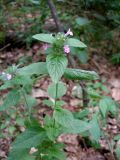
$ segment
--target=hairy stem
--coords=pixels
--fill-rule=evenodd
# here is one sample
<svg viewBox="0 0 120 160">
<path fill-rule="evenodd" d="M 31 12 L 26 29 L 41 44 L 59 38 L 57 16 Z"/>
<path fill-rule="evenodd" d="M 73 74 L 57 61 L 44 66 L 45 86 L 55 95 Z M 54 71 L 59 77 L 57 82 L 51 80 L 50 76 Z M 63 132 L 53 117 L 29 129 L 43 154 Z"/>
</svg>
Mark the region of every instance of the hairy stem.
<svg viewBox="0 0 120 160">
<path fill-rule="evenodd" d="M 31 110 L 29 106 L 27 101 L 26 96 L 23 89 L 22 88 L 22 92 L 24 100 L 29 112 L 29 119 L 30 121 L 31 111 Z"/>
<path fill-rule="evenodd" d="M 54 107 L 56 108 L 57 95 L 58 89 L 58 83 L 56 83 L 56 91 L 55 95 L 56 93 L 55 98 L 55 103 Z"/>
</svg>

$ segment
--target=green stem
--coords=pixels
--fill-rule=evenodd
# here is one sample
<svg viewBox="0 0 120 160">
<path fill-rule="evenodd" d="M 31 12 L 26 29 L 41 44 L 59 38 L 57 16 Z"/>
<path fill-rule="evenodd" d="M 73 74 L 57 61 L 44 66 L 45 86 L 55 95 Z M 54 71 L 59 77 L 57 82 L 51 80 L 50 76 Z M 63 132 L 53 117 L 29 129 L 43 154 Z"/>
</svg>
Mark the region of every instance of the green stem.
<svg viewBox="0 0 120 160">
<path fill-rule="evenodd" d="M 23 89 L 22 88 L 22 92 L 24 100 L 29 112 L 29 119 L 30 121 L 31 111 L 31 110 L 29 106 L 27 101 L 26 96 Z"/>
<path fill-rule="evenodd" d="M 56 92 L 55 99 L 55 103 L 54 107 L 56 108 L 57 97 L 58 87 L 58 83 L 56 83 Z"/>
<path fill-rule="evenodd" d="M 55 99 L 54 110 L 56 107 L 57 97 L 58 87 L 58 83 L 56 83 L 56 92 Z M 55 118 L 54 120 L 54 127 L 55 125 Z"/>
</svg>

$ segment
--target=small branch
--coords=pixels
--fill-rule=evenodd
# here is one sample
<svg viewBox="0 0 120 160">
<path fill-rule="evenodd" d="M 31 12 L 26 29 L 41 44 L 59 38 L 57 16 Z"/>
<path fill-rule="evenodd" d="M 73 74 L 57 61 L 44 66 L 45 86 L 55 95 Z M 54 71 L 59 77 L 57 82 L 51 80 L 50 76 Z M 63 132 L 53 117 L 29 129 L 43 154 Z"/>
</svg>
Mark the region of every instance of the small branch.
<svg viewBox="0 0 120 160">
<path fill-rule="evenodd" d="M 81 81 L 80 80 L 80 85 L 82 89 L 83 101 L 83 107 L 86 108 L 88 107 L 89 99 L 88 100 L 88 95 L 86 91 L 86 86 L 85 82 Z"/>
<path fill-rule="evenodd" d="M 2 51 L 11 45 L 12 44 L 8 44 L 6 45 L 2 48 L 0 48 L 0 51 Z"/>
<path fill-rule="evenodd" d="M 52 16 L 55 22 L 57 30 L 60 32 L 63 32 L 63 29 L 58 18 L 56 9 L 54 3 L 53 4 L 52 0 L 47 0 L 49 8 L 50 8 Z"/>
</svg>

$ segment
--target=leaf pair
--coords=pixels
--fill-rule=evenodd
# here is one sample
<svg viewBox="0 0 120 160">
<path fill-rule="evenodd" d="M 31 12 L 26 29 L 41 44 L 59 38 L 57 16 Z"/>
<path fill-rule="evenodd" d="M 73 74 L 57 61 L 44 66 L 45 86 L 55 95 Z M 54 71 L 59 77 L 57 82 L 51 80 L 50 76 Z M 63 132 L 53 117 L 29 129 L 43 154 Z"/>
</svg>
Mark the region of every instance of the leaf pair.
<svg viewBox="0 0 120 160">
<path fill-rule="evenodd" d="M 40 33 L 42 34 L 37 34 L 33 36 L 34 39 L 44 42 L 52 44 L 55 43 L 55 39 L 56 41 L 55 37 L 52 36 L 52 34 L 46 34 Z M 68 38 L 65 42 L 65 45 L 68 45 L 72 47 L 86 48 L 87 47 L 84 43 L 77 39 L 72 38 Z"/>
</svg>

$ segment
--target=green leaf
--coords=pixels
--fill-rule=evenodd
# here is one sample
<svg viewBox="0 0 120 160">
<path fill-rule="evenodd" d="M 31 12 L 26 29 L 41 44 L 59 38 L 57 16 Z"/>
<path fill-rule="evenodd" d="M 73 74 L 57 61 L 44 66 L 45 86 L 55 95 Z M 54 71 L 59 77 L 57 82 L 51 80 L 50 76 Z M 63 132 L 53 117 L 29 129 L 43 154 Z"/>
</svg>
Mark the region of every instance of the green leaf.
<svg viewBox="0 0 120 160">
<path fill-rule="evenodd" d="M 61 134 L 62 134 L 60 125 L 56 123 L 55 122 L 55 121 L 52 117 L 46 116 L 44 120 L 45 120 L 45 128 L 47 135 L 48 136 L 50 140 L 55 141 L 56 138 Z"/>
<path fill-rule="evenodd" d="M 3 105 L 1 106 L 0 107 L 0 111 L 3 111 L 7 109 L 12 106 L 15 106 L 18 102 L 20 99 L 20 94 L 19 90 L 11 90 L 13 91 L 9 92 L 5 100 L 4 101 Z"/>
<path fill-rule="evenodd" d="M 65 127 L 64 131 L 62 132 L 67 133 L 70 134 L 68 133 L 73 134 L 80 134 L 86 131 L 88 131 L 91 126 L 89 125 L 84 121 L 76 119 L 72 120 L 70 123 L 69 121 L 69 125 Z"/>
<path fill-rule="evenodd" d="M 56 121 L 57 122 L 64 127 L 63 132 L 66 133 L 76 134 L 77 133 L 81 133 L 87 130 L 89 130 L 89 127 L 87 123 L 83 121 L 75 119 L 74 118 L 71 112 L 65 109 L 61 109 L 63 108 L 57 110 L 53 113 L 55 114 L 53 115 Z"/>
<path fill-rule="evenodd" d="M 45 133 L 43 129 L 29 128 L 31 129 L 26 129 L 25 132 L 24 132 L 18 136 L 14 143 L 13 142 L 13 146 L 12 147 L 16 149 L 22 149 L 20 148 L 24 149 L 23 148 L 27 149 L 25 148 L 30 148 L 34 146 L 35 147 L 37 147 L 40 143 L 44 141 L 46 137 Z"/>
<path fill-rule="evenodd" d="M 65 102 L 61 100 L 62 101 L 56 101 L 56 106 L 59 106 L 57 107 L 62 106 L 66 104 Z"/>
<path fill-rule="evenodd" d="M 54 43 L 55 39 L 51 34 L 46 34 L 40 33 L 42 34 L 37 34 L 33 36 L 34 39 L 44 42 L 48 43 L 52 43 L 50 44 Z"/>
<path fill-rule="evenodd" d="M 77 51 L 76 57 L 77 56 L 80 61 L 80 62 L 84 64 L 85 63 L 87 63 L 89 56 L 88 58 L 88 54 L 85 50 L 81 50 L 80 52 L 80 49 L 78 53 Z"/>
<path fill-rule="evenodd" d="M 96 99 L 100 99 L 101 97 L 99 93 L 91 87 L 88 87 L 87 90 L 88 95 L 92 98 Z"/>
<path fill-rule="evenodd" d="M 38 5 L 40 4 L 40 0 L 30 0 L 33 4 Z"/>
<path fill-rule="evenodd" d="M 88 54 L 88 52 L 84 49 L 79 48 L 75 47 L 71 47 L 71 53 L 77 57 L 82 64 L 83 62 L 83 64 L 87 62 L 89 57 Z"/>
<path fill-rule="evenodd" d="M 24 117 L 19 117 L 16 119 L 16 123 L 20 126 L 24 126 L 24 121 L 26 121 L 22 118 Z"/>
<path fill-rule="evenodd" d="M 46 66 L 46 63 L 44 62 L 37 62 L 39 63 L 34 63 L 19 69 L 18 68 L 18 73 L 21 75 L 30 75 L 28 76 L 35 75 L 39 75 L 48 74 Z"/>
<path fill-rule="evenodd" d="M 22 160 L 20 159 L 25 160 L 34 160 L 34 158 L 36 158 L 29 155 L 30 150 L 32 147 L 36 147 L 42 143 L 46 138 L 46 136 L 45 131 L 41 128 L 37 126 L 37 128 L 35 127 L 27 129 L 23 133 L 19 135 L 15 141 L 12 146 L 12 151 L 11 149 L 10 153 L 8 157 L 8 160 Z"/>
<path fill-rule="evenodd" d="M 30 155 L 30 153 L 29 155 L 30 149 L 14 149 L 16 148 L 12 149 L 12 150 L 9 155 L 7 160 L 17 160 L 15 159 L 20 160 L 35 160 L 35 157 Z"/>
<path fill-rule="evenodd" d="M 72 113 L 69 111 L 65 109 L 57 109 L 59 110 L 55 110 L 54 115 L 55 120 L 63 126 L 66 127 L 69 126 L 67 125 L 71 123 L 71 120 L 72 122 L 74 118 L 73 117 Z"/>
<path fill-rule="evenodd" d="M 42 150 L 43 155 L 42 159 L 45 160 L 66 160 L 66 156 L 64 150 L 63 152 L 64 146 L 64 144 L 60 143 L 57 142 L 56 144 L 54 140 L 54 142 L 48 141 L 45 142 L 45 143 L 41 145 L 39 149 L 40 149 L 41 152 Z M 47 150 L 46 148 L 47 145 Z"/>
<path fill-rule="evenodd" d="M 47 68 L 50 75 L 53 81 L 56 83 L 58 82 L 64 73 L 65 70 L 67 66 L 68 62 L 67 58 L 63 55 L 59 55 L 49 54 L 47 57 L 46 62 L 47 60 Z"/>
<path fill-rule="evenodd" d="M 99 78 L 98 74 L 96 72 L 92 71 L 88 71 L 84 70 L 76 69 L 67 68 L 65 71 L 65 72 L 64 76 L 68 79 L 73 80 L 95 80 Z"/>
<path fill-rule="evenodd" d="M 100 110 L 102 114 L 102 115 L 105 119 L 106 116 L 106 114 L 109 110 L 113 115 L 115 115 L 117 111 L 116 110 L 116 105 L 114 101 L 109 97 L 105 96 L 107 97 L 102 97 L 104 98 L 100 100 L 99 104 Z"/>
<path fill-rule="evenodd" d="M 118 134 L 114 136 L 114 140 L 118 141 L 119 139 L 120 141 L 120 134 Z"/>
<path fill-rule="evenodd" d="M 22 86 L 32 85 L 33 82 L 31 78 L 29 77 L 31 76 L 25 75 L 16 75 L 14 79 L 13 80 L 13 84 L 18 85 L 24 85 Z"/>
<path fill-rule="evenodd" d="M 11 81 L 6 81 L 1 87 L 0 85 L 0 90 L 4 90 L 8 88 L 11 88 L 12 86 L 12 85 Z"/>
<path fill-rule="evenodd" d="M 85 109 L 80 112 L 76 112 L 74 113 L 74 117 L 78 119 L 82 119 L 86 117 L 87 115 L 88 117 L 89 111 L 88 109 Z"/>
<path fill-rule="evenodd" d="M 53 107 L 54 105 L 54 103 L 52 101 L 48 100 L 43 100 L 43 104 L 47 105 L 49 107 Z"/>
<path fill-rule="evenodd" d="M 94 138 L 95 141 L 99 141 L 101 135 L 101 131 L 98 123 L 97 116 L 95 115 L 92 120 L 91 120 L 89 124 L 91 125 L 89 126 L 91 126 L 89 130 L 91 134 L 93 140 Z"/>
<path fill-rule="evenodd" d="M 8 132 L 13 135 L 13 134 L 16 129 L 17 128 L 13 126 L 9 126 L 8 128 Z"/>
<path fill-rule="evenodd" d="M 66 156 L 64 151 L 63 150 L 63 146 L 64 148 L 63 144 L 59 143 L 58 143 L 51 145 L 51 146 L 47 151 L 49 155 L 52 159 L 50 160 L 55 160 L 53 159 L 57 160 L 55 159 L 60 160 L 66 160 Z"/>
<path fill-rule="evenodd" d="M 86 48 L 87 47 L 84 43 L 77 39 L 71 38 L 70 38 L 66 40 L 66 45 L 68 45 L 73 47 Z"/>
<path fill-rule="evenodd" d="M 55 98 L 59 98 L 63 96 L 66 92 L 66 87 L 64 83 L 63 82 L 59 82 L 56 84 L 54 83 L 50 85 L 49 84 L 48 91 L 49 96 L 55 99 Z M 57 90 L 57 96 L 56 93 L 56 88 Z"/>
<path fill-rule="evenodd" d="M 77 18 L 76 19 L 76 23 L 80 26 L 84 26 L 90 23 L 90 22 L 87 18 L 79 17 Z"/>
<path fill-rule="evenodd" d="M 33 97 L 29 95 L 25 95 L 25 103 L 28 103 L 26 104 L 27 106 L 27 107 L 31 108 L 35 106 L 36 104 L 37 106 L 37 100 Z"/>
<path fill-rule="evenodd" d="M 116 155 L 118 159 L 119 160 L 120 160 L 120 146 L 118 146 L 115 151 Z"/>
</svg>

